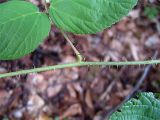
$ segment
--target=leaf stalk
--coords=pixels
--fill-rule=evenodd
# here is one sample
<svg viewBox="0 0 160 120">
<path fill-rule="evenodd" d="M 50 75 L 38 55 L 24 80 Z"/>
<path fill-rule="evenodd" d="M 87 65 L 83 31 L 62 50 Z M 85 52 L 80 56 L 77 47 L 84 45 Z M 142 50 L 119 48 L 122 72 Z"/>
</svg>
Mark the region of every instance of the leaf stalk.
<svg viewBox="0 0 160 120">
<path fill-rule="evenodd" d="M 79 61 L 80 63 L 83 59 L 83 58 L 80 53 L 73 44 L 69 38 L 66 33 L 61 30 L 61 32 L 64 37 L 70 45 L 76 55 L 78 63 Z"/>
</svg>

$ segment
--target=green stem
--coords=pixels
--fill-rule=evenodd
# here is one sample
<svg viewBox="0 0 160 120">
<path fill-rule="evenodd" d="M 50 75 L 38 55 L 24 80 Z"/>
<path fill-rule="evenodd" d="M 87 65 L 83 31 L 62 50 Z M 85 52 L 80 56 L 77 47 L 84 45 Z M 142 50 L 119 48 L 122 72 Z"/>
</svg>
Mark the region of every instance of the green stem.
<svg viewBox="0 0 160 120">
<path fill-rule="evenodd" d="M 135 61 L 119 62 L 78 62 L 74 63 L 62 64 L 52 66 L 37 68 L 26 70 L 24 70 L 13 72 L 8 73 L 0 74 L 0 78 L 10 77 L 14 76 L 27 74 L 32 73 L 42 72 L 52 70 L 60 69 L 65 68 L 85 66 L 117 66 L 132 65 L 145 65 L 152 64 L 152 65 L 156 64 L 160 64 L 160 60 L 149 60 L 147 61 Z"/>
<path fill-rule="evenodd" d="M 80 53 L 75 47 L 67 35 L 68 34 L 65 34 L 62 30 L 61 32 L 62 34 L 67 41 L 69 43 L 73 50 L 76 55 L 78 63 L 79 61 L 80 63 L 83 59 Z"/>
</svg>

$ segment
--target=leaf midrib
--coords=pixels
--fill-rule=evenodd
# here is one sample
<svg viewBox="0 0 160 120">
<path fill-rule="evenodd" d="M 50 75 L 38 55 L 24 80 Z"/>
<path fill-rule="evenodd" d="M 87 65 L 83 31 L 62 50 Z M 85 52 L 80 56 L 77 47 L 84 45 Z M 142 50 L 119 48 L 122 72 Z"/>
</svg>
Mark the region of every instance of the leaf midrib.
<svg viewBox="0 0 160 120">
<path fill-rule="evenodd" d="M 2 23 L 0 23 L 2 25 L 6 24 L 6 23 L 22 18 L 20 17 L 25 17 L 36 14 L 40 14 L 40 12 L 35 12 L 33 13 L 23 14 L 10 19 L 9 20 Z"/>
</svg>

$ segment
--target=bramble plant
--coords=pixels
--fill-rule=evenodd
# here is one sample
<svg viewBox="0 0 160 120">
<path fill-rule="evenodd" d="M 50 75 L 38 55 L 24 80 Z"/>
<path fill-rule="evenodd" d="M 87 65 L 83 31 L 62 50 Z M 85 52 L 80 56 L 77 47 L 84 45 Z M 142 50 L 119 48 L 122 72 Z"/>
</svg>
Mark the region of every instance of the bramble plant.
<svg viewBox="0 0 160 120">
<path fill-rule="evenodd" d="M 60 27 L 61 32 L 71 46 L 75 53 L 77 57 L 77 62 L 73 63 L 63 64 L 45 67 L 8 73 L 0 74 L 0 78 L 8 77 L 36 72 L 66 68 L 70 67 L 87 66 L 94 66 L 99 65 L 106 66 L 135 65 L 158 64 L 160 61 L 158 60 L 139 61 L 121 62 L 84 62 L 81 55 L 78 51 L 73 45 L 64 31 L 73 33 L 78 34 L 93 34 L 99 32 L 117 22 L 121 19 L 128 14 L 128 13 L 136 4 L 138 0 L 51 0 L 49 8 L 45 3 L 45 12 L 40 12 L 37 6 L 29 2 L 23 1 L 10 0 L 7 2 L 0 4 L 0 60 L 12 60 L 17 59 L 26 55 L 35 50 L 40 43 L 47 37 L 49 33 L 51 28 L 51 24 L 55 24 L 59 29 Z M 151 93 L 142 93 L 138 95 L 138 99 L 133 99 L 129 101 L 121 107 L 121 112 L 117 112 L 113 114 L 110 118 L 110 120 L 158 120 L 160 113 L 160 104 L 159 97 Z"/>
<path fill-rule="evenodd" d="M 45 3 L 45 12 L 40 12 L 37 6 L 29 2 L 23 1 L 11 0 L 0 4 L 0 60 L 12 60 L 17 59 L 26 55 L 33 51 L 48 35 L 51 28 L 51 24 L 55 24 L 61 31 L 63 35 L 71 46 L 75 53 L 77 57 L 77 62 L 73 63 L 63 64 L 45 67 L 19 71 L 8 73 L 0 74 L 0 78 L 8 77 L 36 72 L 40 72 L 48 70 L 52 70 L 66 68 L 70 67 L 87 66 L 105 65 L 106 66 L 135 65 L 158 64 L 160 61 L 158 60 L 139 61 L 119 62 L 84 62 L 81 55 L 71 42 L 68 37 L 64 31 L 71 32 L 77 34 L 91 34 L 99 32 L 117 22 L 122 18 L 127 15 L 130 10 L 135 6 L 138 0 L 51 0 L 49 8 Z"/>
<path fill-rule="evenodd" d="M 121 2 L 118 0 L 51 0 L 51 3 L 49 9 L 46 7 L 47 14 L 40 12 L 38 8 L 33 4 L 29 2 L 21 1 L 11 1 L 4 3 L 0 4 L 0 43 L 1 41 L 0 50 L 0 60 L 7 60 L 16 59 L 21 57 L 33 51 L 48 35 L 51 27 L 51 23 L 53 23 L 59 28 L 64 31 L 66 31 L 78 34 L 86 34 L 95 33 L 100 31 L 107 27 L 111 26 L 112 24 L 117 22 L 124 16 L 134 7 L 138 0 L 121 0 Z"/>
</svg>

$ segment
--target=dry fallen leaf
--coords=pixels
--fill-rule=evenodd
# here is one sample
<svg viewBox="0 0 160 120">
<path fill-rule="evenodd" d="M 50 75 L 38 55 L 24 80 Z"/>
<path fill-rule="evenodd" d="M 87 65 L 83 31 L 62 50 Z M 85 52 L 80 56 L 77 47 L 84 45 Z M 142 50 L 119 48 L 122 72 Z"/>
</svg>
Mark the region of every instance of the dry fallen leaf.
<svg viewBox="0 0 160 120">
<path fill-rule="evenodd" d="M 10 95 L 9 92 L 8 92 L 4 90 L 0 90 L 0 105 L 1 107 L 6 104 L 9 99 Z"/>
<path fill-rule="evenodd" d="M 91 91 L 89 90 L 87 90 L 85 97 L 85 101 L 88 107 L 93 110 L 94 108 L 94 106 L 92 100 Z"/>
<path fill-rule="evenodd" d="M 80 104 L 74 104 L 68 108 L 63 114 L 64 115 L 60 116 L 60 120 L 64 119 L 65 118 L 73 116 L 78 114 L 82 114 L 82 109 Z"/>
<path fill-rule="evenodd" d="M 38 119 L 36 120 L 53 120 L 53 119 L 45 114 L 41 113 L 43 114 L 40 114 Z"/>
<path fill-rule="evenodd" d="M 49 97 L 53 97 L 57 95 L 62 89 L 62 85 L 57 85 L 55 86 L 51 86 L 47 88 L 47 96 Z"/>
</svg>

